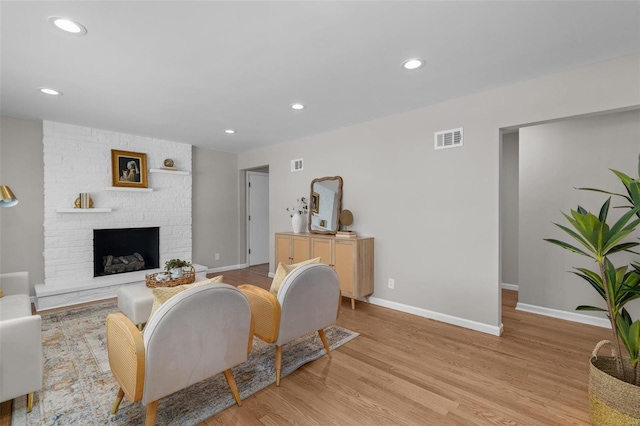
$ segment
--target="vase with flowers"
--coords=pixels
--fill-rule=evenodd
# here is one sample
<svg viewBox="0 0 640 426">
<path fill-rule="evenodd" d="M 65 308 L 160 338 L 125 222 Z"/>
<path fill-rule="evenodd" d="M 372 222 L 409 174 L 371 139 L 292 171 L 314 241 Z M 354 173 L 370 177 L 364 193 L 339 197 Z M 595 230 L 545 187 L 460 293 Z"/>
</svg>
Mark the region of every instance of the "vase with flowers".
<svg viewBox="0 0 640 426">
<path fill-rule="evenodd" d="M 305 223 L 305 219 L 308 212 L 308 205 L 307 201 L 305 197 L 301 197 L 296 200 L 296 204 L 290 207 L 286 208 L 290 215 L 292 223 L 293 232 L 297 234 L 303 232 Z"/>
</svg>

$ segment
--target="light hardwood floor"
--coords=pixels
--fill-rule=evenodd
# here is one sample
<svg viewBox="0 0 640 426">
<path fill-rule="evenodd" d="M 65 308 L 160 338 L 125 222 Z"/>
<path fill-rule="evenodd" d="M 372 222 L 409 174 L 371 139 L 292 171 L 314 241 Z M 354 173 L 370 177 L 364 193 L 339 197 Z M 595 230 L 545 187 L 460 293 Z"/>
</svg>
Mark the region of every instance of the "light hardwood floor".
<svg viewBox="0 0 640 426">
<path fill-rule="evenodd" d="M 471 425 L 589 425 L 587 396 L 589 355 L 597 341 L 611 336 L 606 329 L 516 311 L 517 292 L 503 290 L 503 336 L 496 337 L 376 306 L 358 302 L 355 311 L 350 309 L 349 300 L 344 298 L 337 324 L 360 333 L 359 337 L 333 352 L 331 357 L 322 357 L 282 379 L 281 387 L 271 386 L 244 400 L 242 407 L 234 406 L 203 422 L 200 426 L 231 425 Z M 228 283 L 250 282 L 267 288 L 271 279 L 244 271 L 222 273 Z"/>
<path fill-rule="evenodd" d="M 231 425 L 435 425 L 588 425 L 587 387 L 588 381 L 588 357 L 597 341 L 611 336 L 606 329 L 516 311 L 517 292 L 503 290 L 503 336 L 497 337 L 360 302 L 351 311 L 349 299 L 343 300 L 337 324 L 360 333 L 358 337 L 332 353 L 308 364 L 283 379 L 279 388 L 273 385 L 244 400 L 242 407 L 234 406 L 203 422 L 199 426 Z M 223 272 L 225 282 L 235 285 L 249 283 L 268 289 L 270 282 L 266 264 L 241 270 Z"/>
</svg>

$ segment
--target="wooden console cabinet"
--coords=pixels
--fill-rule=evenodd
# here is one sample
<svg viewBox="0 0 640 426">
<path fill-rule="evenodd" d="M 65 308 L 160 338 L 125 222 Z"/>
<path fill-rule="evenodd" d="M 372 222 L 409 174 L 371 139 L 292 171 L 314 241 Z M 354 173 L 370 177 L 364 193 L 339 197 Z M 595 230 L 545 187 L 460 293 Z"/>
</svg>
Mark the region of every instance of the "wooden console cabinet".
<svg viewBox="0 0 640 426">
<path fill-rule="evenodd" d="M 291 264 L 298 263 L 302 261 L 310 259 L 310 241 L 306 234 L 282 233 L 276 233 L 275 237 L 276 253 L 275 264 L 276 268 L 281 261 L 284 264 Z"/>
<path fill-rule="evenodd" d="M 329 265 L 335 269 L 340 280 L 341 295 L 351 298 L 352 309 L 355 309 L 355 298 L 364 297 L 368 301 L 369 296 L 374 290 L 374 239 L 369 237 L 341 238 L 332 235 L 316 234 L 296 234 L 288 232 L 275 234 L 276 248 L 276 267 L 279 262 L 290 264 L 313 258 L 320 257 L 322 263 Z"/>
</svg>

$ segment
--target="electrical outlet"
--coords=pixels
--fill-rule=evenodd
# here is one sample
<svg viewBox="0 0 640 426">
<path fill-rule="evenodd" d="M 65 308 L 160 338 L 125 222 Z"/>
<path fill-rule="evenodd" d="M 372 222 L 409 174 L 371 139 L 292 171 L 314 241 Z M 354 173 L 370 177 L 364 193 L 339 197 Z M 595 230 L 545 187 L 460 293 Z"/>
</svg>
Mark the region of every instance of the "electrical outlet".
<svg viewBox="0 0 640 426">
<path fill-rule="evenodd" d="M 388 286 L 390 289 L 394 289 L 395 285 L 395 280 L 391 278 L 389 278 L 388 282 Z"/>
<path fill-rule="evenodd" d="M 216 261 L 220 260 L 220 256 L 219 253 L 215 253 L 215 259 Z"/>
</svg>

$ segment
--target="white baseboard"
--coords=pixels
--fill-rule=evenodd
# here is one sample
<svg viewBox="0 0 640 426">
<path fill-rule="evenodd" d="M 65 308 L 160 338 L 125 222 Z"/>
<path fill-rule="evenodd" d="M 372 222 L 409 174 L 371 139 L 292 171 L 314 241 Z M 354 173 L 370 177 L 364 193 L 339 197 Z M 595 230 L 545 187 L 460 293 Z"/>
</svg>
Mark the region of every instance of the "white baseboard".
<svg viewBox="0 0 640 426">
<path fill-rule="evenodd" d="M 245 264 L 232 265 L 228 266 L 221 267 L 215 268 L 211 268 L 207 269 L 206 273 L 214 273 L 221 272 L 238 269 L 243 269 L 248 267 L 249 265 L 245 263 Z"/>
<path fill-rule="evenodd" d="M 516 284 L 502 283 L 501 286 L 502 289 L 510 290 L 518 292 L 519 290 L 519 285 Z"/>
<path fill-rule="evenodd" d="M 533 305 L 521 303 L 517 303 L 516 310 L 547 316 L 570 321 L 611 329 L 611 324 L 609 320 L 605 318 L 600 318 L 582 314 Z"/>
<path fill-rule="evenodd" d="M 503 326 L 501 323 L 499 327 L 445 314 L 403 304 L 374 297 L 370 297 L 369 300 L 372 304 L 411 314 L 435 320 L 446 323 L 481 332 L 497 336 L 501 335 L 503 331 Z"/>
</svg>

